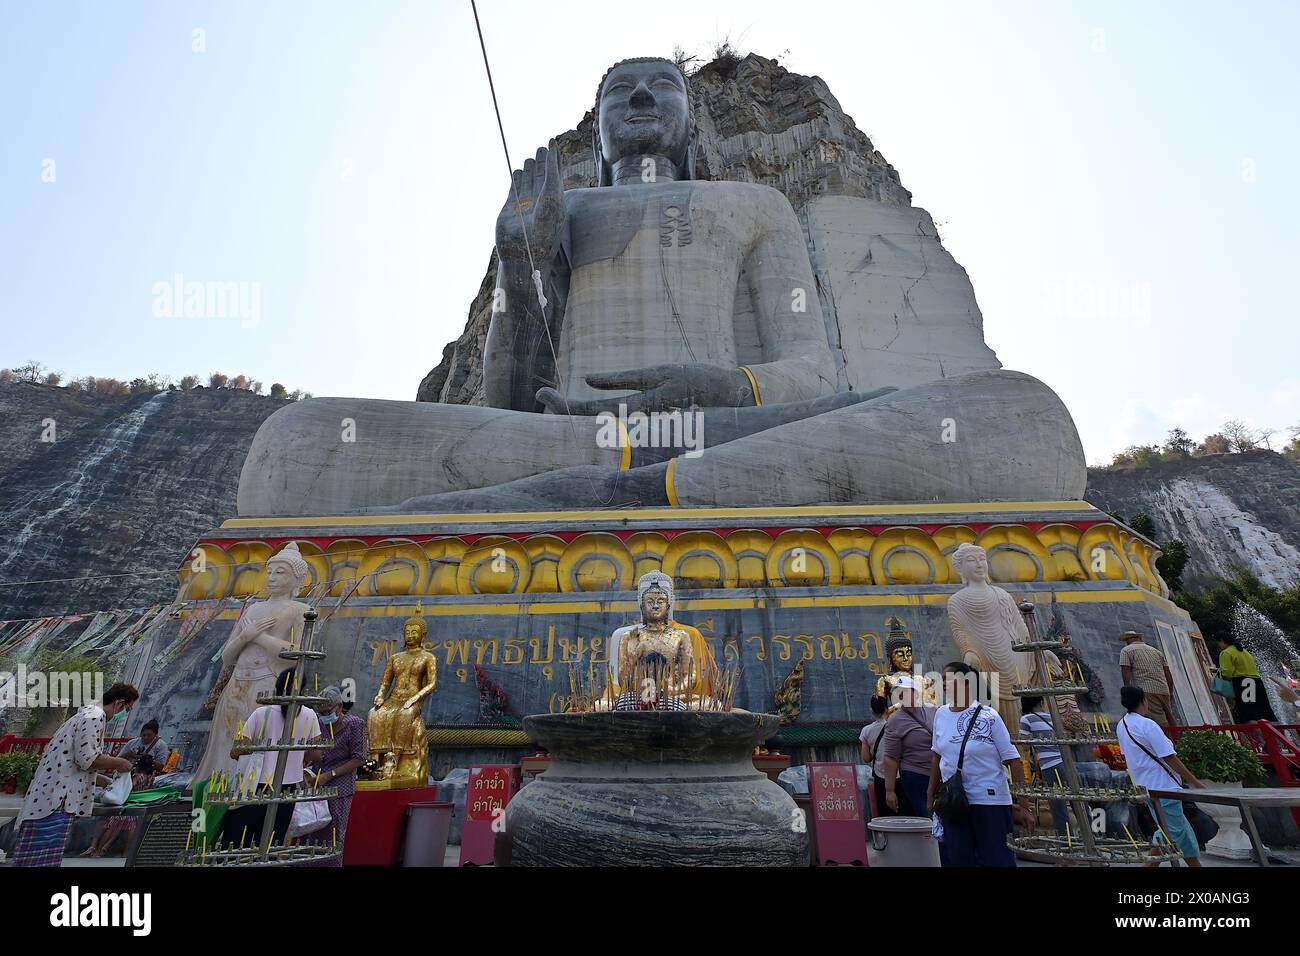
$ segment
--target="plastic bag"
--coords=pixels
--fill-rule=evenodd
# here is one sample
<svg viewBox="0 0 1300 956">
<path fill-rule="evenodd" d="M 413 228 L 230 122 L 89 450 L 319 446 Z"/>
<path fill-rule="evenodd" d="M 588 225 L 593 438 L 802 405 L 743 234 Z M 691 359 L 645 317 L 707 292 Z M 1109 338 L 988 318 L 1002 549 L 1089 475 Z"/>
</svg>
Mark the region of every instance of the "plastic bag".
<svg viewBox="0 0 1300 956">
<path fill-rule="evenodd" d="M 103 792 L 100 798 L 103 803 L 114 806 L 121 806 L 125 803 L 131 792 L 133 784 L 131 773 L 119 773 Z"/>
<path fill-rule="evenodd" d="M 289 827 L 286 834 L 291 837 L 299 837 L 317 831 L 330 824 L 331 820 L 327 802 L 323 800 L 314 800 L 295 803 Z"/>
</svg>

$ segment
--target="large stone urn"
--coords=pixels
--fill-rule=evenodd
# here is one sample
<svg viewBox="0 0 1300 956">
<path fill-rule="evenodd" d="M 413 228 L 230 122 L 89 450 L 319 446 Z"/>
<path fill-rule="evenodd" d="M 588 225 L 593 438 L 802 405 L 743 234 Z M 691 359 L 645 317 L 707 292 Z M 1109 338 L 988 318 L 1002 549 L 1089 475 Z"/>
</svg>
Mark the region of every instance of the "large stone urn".
<svg viewBox="0 0 1300 956">
<path fill-rule="evenodd" d="M 550 768 L 521 790 L 507 806 L 504 833 L 497 843 L 497 864 L 532 866 L 807 866 L 809 849 L 805 821 L 791 797 L 752 765 L 753 748 L 776 734 L 780 724 L 777 716 L 747 713 L 639 711 L 635 712 L 554 714 L 525 717 L 524 727 L 533 741 L 550 752 Z"/>
</svg>

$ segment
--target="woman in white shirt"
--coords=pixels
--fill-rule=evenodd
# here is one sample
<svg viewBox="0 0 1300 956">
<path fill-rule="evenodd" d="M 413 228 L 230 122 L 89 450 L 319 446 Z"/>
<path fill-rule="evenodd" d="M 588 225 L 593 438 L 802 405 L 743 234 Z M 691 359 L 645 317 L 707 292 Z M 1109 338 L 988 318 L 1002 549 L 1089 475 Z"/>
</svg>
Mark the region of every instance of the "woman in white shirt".
<svg viewBox="0 0 1300 956">
<path fill-rule="evenodd" d="M 1147 716 L 1146 694 L 1142 689 L 1132 686 L 1121 687 L 1121 702 L 1127 712 L 1117 725 L 1117 736 L 1130 776 L 1135 784 L 1148 789 L 1167 790 L 1182 789 L 1186 786 L 1199 789 L 1204 786 L 1177 757 L 1174 746 L 1158 723 Z M 1193 829 L 1187 820 L 1183 800 L 1160 798 L 1159 803 L 1164 820 L 1164 829 L 1170 840 L 1182 850 L 1184 861 L 1191 867 L 1200 867 L 1199 846 Z M 1159 855 L 1144 865 L 1148 868 L 1160 866 Z M 1152 842 L 1163 842 L 1158 832 Z"/>
<path fill-rule="evenodd" d="M 1017 784 L 1024 784 L 1023 764 L 998 711 L 975 700 L 977 671 L 963 662 L 953 662 L 944 667 L 946 705 L 935 712 L 932 740 L 932 763 L 928 794 L 928 808 L 934 813 L 934 798 L 941 782 L 950 779 L 957 772 L 962 741 L 967 740 L 961 763 L 961 780 L 971 810 L 965 820 L 943 820 L 942 862 L 944 866 L 1015 867 L 1015 855 L 1005 844 L 1017 821 L 1032 827 L 1033 818 L 1026 801 L 1012 802 L 1007 769 Z"/>
<path fill-rule="evenodd" d="M 229 783 L 232 789 L 268 791 L 273 783 L 278 752 L 272 751 L 239 755 L 232 746 L 231 758 L 237 760 L 237 778 Z M 266 809 L 263 804 L 236 808 L 226 813 L 221 822 L 217 843 L 228 845 L 260 840 Z M 234 745 L 247 740 L 279 742 L 284 727 L 289 704 L 260 706 L 250 713 Z M 287 753 L 281 791 L 294 791 L 304 779 L 304 765 L 318 760 L 322 750 L 294 750 Z M 318 738 L 321 733 L 318 715 L 312 707 L 301 706 L 295 719 L 291 739 L 297 742 Z M 292 802 L 280 804 L 277 808 L 274 830 L 276 842 L 284 842 L 292 816 Z M 281 697 L 293 695 L 294 670 L 284 670 L 277 679 L 275 693 Z"/>
</svg>

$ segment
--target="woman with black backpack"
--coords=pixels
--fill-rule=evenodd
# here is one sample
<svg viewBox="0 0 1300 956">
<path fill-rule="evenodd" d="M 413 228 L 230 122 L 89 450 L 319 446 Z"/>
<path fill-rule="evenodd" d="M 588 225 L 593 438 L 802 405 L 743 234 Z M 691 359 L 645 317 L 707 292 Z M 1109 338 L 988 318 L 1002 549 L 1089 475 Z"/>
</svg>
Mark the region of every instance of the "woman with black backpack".
<svg viewBox="0 0 1300 956">
<path fill-rule="evenodd" d="M 979 702 L 976 697 L 976 669 L 963 662 L 954 662 L 944 666 L 945 702 L 935 713 L 928 798 L 929 809 L 940 817 L 943 829 L 943 866 L 1015 867 L 1015 855 L 1006 845 L 1017 821 L 1032 827 L 1033 815 L 1025 801 L 1012 802 L 1007 770 L 1018 785 L 1025 783 L 1022 760 L 998 711 Z"/>
</svg>

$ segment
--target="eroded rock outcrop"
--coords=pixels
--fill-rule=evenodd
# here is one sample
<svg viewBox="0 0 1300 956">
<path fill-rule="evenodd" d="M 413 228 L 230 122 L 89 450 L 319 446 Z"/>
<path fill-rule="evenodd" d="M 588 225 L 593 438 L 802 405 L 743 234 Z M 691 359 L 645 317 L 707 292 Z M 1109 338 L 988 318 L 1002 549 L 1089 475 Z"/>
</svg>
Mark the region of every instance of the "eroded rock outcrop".
<svg viewBox="0 0 1300 956">
<path fill-rule="evenodd" d="M 1188 549 L 1188 562 L 1183 575 L 1184 585 L 1194 588 L 1233 575 L 1236 567 L 1246 568 L 1269 586 L 1286 587 L 1300 580 L 1300 466 L 1283 456 L 1266 450 L 1237 454 L 1215 455 L 1165 462 L 1143 469 L 1090 469 L 1087 500 L 1103 510 L 1128 517 L 1144 512 L 1153 520 L 1157 541 L 1182 540 Z"/>
<path fill-rule="evenodd" d="M 67 388 L 11 383 L 0 390 L 0 540 L 5 543 L 0 570 L 0 620 L 167 602 L 176 594 L 176 578 L 168 570 L 179 566 L 196 538 L 234 514 L 239 471 L 259 424 L 285 402 L 233 389 L 170 391 L 112 399 L 92 399 Z M 41 441 L 48 421 L 53 421 L 55 442 Z"/>
</svg>

